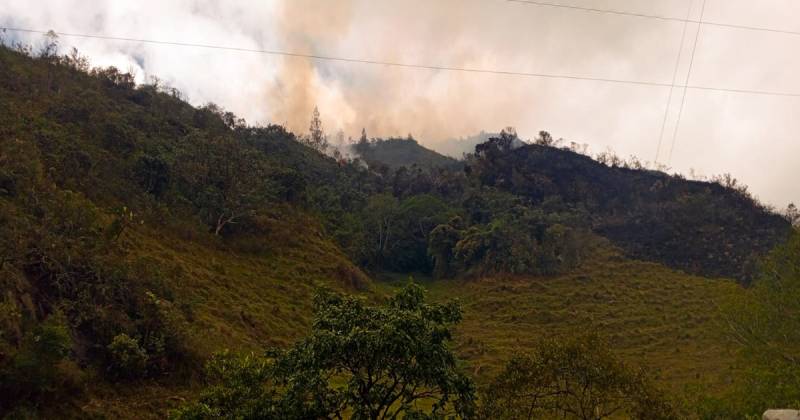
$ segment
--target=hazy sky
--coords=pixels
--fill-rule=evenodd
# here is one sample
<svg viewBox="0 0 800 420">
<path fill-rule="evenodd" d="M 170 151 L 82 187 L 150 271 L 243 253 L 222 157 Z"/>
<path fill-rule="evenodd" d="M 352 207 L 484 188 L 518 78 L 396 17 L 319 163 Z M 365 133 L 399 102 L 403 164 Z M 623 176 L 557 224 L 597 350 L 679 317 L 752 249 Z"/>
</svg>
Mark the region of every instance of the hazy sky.
<svg viewBox="0 0 800 420">
<path fill-rule="evenodd" d="M 275 50 L 439 66 L 479 68 L 671 83 L 685 23 L 535 6 L 501 0 L 157 0 L 122 1 L 118 0 L 0 0 L 0 26 Z M 306 131 L 312 108 L 318 105 L 327 131 L 343 130 L 355 138 L 365 126 L 370 136 L 413 135 L 432 148 L 441 140 L 514 125 L 522 137 L 533 137 L 540 129 L 577 143 L 588 143 L 595 154 L 610 148 L 624 156 L 635 155 L 649 162 L 655 158 L 670 87 L 637 86 L 574 80 L 559 80 L 326 62 L 249 53 L 61 37 L 62 51 L 74 45 L 95 64 L 135 69 L 140 81 L 153 74 L 183 91 L 195 105 L 213 101 L 256 123 L 278 122 L 298 131 Z M 668 158 L 683 90 L 676 87 L 659 160 L 678 171 L 710 175 L 728 172 L 747 183 L 762 200 L 782 208 L 791 201 L 800 203 L 800 186 L 795 182 L 800 161 L 800 98 L 764 96 L 689 90 L 671 162 Z M 800 36 L 705 26 L 700 31 L 690 85 L 800 93 Z M 796 0 L 706 0 L 705 21 L 800 31 L 800 3 Z M 703 0 L 563 0 L 559 3 L 698 20 Z M 678 85 L 685 80 L 698 25 L 688 23 L 678 75 Z M 26 42 L 41 43 L 41 36 L 24 35 Z"/>
</svg>

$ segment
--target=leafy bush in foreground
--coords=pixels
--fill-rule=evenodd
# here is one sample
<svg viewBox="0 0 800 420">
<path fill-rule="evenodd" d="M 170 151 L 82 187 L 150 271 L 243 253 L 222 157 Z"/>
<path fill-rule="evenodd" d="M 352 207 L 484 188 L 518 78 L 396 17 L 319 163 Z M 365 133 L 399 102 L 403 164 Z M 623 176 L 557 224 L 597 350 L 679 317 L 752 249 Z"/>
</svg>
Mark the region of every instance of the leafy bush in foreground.
<svg viewBox="0 0 800 420">
<path fill-rule="evenodd" d="M 209 365 L 209 372 L 218 382 L 205 391 L 199 401 L 174 413 L 175 418 L 187 419 L 216 417 L 249 419 L 260 418 L 342 418 L 346 415 L 354 419 L 397 418 L 442 418 L 449 415 L 469 416 L 473 413 L 474 390 L 471 382 L 458 368 L 456 358 L 448 346 L 451 327 L 461 319 L 460 307 L 454 303 L 441 305 L 425 303 L 423 289 L 411 284 L 389 300 L 386 305 L 378 307 L 367 306 L 357 298 L 321 293 L 316 297 L 316 315 L 311 335 L 287 351 L 271 351 L 266 358 L 253 356 L 235 357 L 228 354 L 219 355 Z"/>
<path fill-rule="evenodd" d="M 509 361 L 505 369 L 488 388 L 481 410 L 481 417 L 488 419 L 496 418 L 511 419 L 564 418 L 595 420 L 610 418 L 623 414 L 636 419 L 678 419 L 675 408 L 654 389 L 643 372 L 634 370 L 617 360 L 608 349 L 608 344 L 594 335 L 565 341 L 549 341 L 542 344 L 530 354 L 518 356 Z"/>
</svg>

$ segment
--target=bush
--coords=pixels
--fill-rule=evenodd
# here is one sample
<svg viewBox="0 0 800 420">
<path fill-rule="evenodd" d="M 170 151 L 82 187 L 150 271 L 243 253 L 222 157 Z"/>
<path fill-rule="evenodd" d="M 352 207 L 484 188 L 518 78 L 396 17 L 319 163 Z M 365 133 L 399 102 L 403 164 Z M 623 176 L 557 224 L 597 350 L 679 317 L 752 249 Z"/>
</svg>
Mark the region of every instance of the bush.
<svg viewBox="0 0 800 420">
<path fill-rule="evenodd" d="M 460 227 L 461 221 L 457 218 L 447 224 L 440 225 L 433 229 L 428 247 L 429 255 L 434 259 L 436 272 L 438 276 L 453 274 L 456 268 L 469 274 L 479 275 L 501 273 L 547 275 L 563 273 L 577 266 L 586 252 L 587 247 L 585 241 L 581 237 L 581 229 L 569 226 L 576 224 L 569 218 L 573 215 L 569 213 L 558 213 L 546 214 L 540 209 L 532 209 L 523 205 L 516 205 L 502 213 L 494 216 L 490 223 L 473 225 L 464 229 Z"/>
<path fill-rule="evenodd" d="M 543 343 L 530 354 L 518 356 L 509 361 L 505 369 L 494 381 L 486 391 L 481 412 L 481 418 L 525 419 L 566 417 L 570 418 L 598 420 L 617 417 L 624 414 L 627 418 L 642 419 L 678 419 L 677 410 L 651 384 L 643 372 L 628 367 L 616 359 L 608 349 L 609 345 L 596 336 L 588 336 L 564 341 L 551 340 Z"/>
<path fill-rule="evenodd" d="M 401 291 L 382 307 L 369 307 L 357 298 L 321 293 L 315 299 L 315 318 L 311 335 L 286 351 L 269 351 L 270 358 L 250 356 L 239 358 L 226 354 L 216 357 L 209 365 L 209 372 L 219 383 L 204 392 L 199 402 L 183 408 L 174 414 L 176 418 L 342 418 L 346 415 L 356 419 L 379 418 L 445 418 L 449 416 L 471 417 L 474 410 L 474 393 L 472 383 L 462 372 L 449 346 L 451 327 L 462 318 L 458 304 L 427 304 L 421 287 L 413 285 Z"/>
<path fill-rule="evenodd" d="M 739 352 L 740 364 L 744 367 L 727 393 L 718 398 L 702 398 L 694 403 L 699 418 L 723 418 L 731 414 L 756 416 L 771 408 L 800 406 L 800 316 L 800 260 L 800 233 L 795 233 L 787 243 L 777 248 L 761 263 L 760 274 L 746 294 L 736 295 L 722 307 L 728 338 Z"/>
<path fill-rule="evenodd" d="M 59 314 L 54 314 L 25 335 L 19 347 L 7 363 L 0 364 L 0 413 L 20 404 L 21 401 L 35 402 L 46 398 L 57 392 L 61 381 L 59 376 L 62 371 L 59 367 L 68 355 L 72 346 L 72 340 L 64 318 Z"/>
<path fill-rule="evenodd" d="M 144 376 L 146 372 L 148 357 L 144 349 L 139 346 L 139 341 L 123 333 L 115 336 L 111 343 L 107 346 L 110 358 L 108 368 L 109 374 L 114 377 L 122 379 L 130 379 Z"/>
</svg>

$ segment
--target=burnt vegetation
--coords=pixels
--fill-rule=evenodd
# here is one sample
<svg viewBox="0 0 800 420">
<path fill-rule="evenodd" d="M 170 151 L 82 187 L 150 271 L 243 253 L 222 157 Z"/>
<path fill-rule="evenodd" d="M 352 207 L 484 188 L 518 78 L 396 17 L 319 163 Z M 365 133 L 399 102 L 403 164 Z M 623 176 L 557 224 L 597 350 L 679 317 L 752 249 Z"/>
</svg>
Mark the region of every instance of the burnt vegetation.
<svg viewBox="0 0 800 420">
<path fill-rule="evenodd" d="M 511 140 L 500 137 L 478 146 L 475 154 L 469 157 L 467 171 L 480 181 L 481 185 L 496 188 L 527 199 L 535 208 L 555 204 L 579 210 L 587 217 L 586 222 L 594 232 L 610 239 L 634 258 L 657 261 L 688 272 L 711 277 L 731 277 L 746 281 L 750 279 L 757 259 L 786 239 L 792 228 L 785 218 L 762 205 L 730 175 L 720 177 L 711 182 L 688 180 L 683 177 L 645 168 L 637 162 L 631 164 L 611 155 L 601 155 L 599 160 L 568 150 L 545 144 L 529 144 L 515 148 L 511 147 Z"/>
</svg>

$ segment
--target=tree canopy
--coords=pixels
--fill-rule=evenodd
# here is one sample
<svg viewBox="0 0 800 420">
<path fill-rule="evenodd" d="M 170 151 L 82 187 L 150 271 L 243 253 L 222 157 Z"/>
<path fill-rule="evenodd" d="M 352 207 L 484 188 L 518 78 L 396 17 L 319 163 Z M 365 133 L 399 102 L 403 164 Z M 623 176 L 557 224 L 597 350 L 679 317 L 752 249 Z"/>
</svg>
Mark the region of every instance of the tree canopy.
<svg viewBox="0 0 800 420">
<path fill-rule="evenodd" d="M 739 351 L 743 373 L 730 391 L 721 398 L 703 397 L 698 405 L 703 418 L 717 418 L 723 415 L 731 416 L 745 414 L 757 416 L 767 409 L 779 407 L 793 407 L 800 404 L 800 232 L 796 231 L 787 243 L 773 251 L 761 265 L 760 272 L 748 292 L 725 303 L 722 308 L 726 322 L 725 327 L 729 338 Z"/>
<path fill-rule="evenodd" d="M 550 340 L 542 343 L 531 353 L 517 356 L 508 362 L 504 371 L 488 386 L 481 410 L 482 418 L 525 419 L 554 418 L 572 418 L 586 420 L 599 420 L 624 415 L 637 419 L 678 419 L 675 408 L 654 389 L 643 371 L 632 369 L 616 359 L 609 349 L 609 345 L 597 336 L 590 335 L 566 340 Z"/>
<path fill-rule="evenodd" d="M 219 382 L 208 389 L 197 403 L 183 408 L 174 416 L 185 419 L 215 417 L 240 418 L 349 418 L 358 419 L 443 418 L 450 415 L 469 417 L 474 413 L 474 388 L 469 378 L 461 371 L 458 361 L 449 346 L 450 330 L 462 318 L 458 303 L 426 304 L 422 287 L 412 284 L 400 291 L 381 306 L 368 306 L 359 298 L 320 292 L 315 299 L 315 317 L 310 335 L 287 350 L 270 350 L 265 357 L 247 356 L 239 358 L 226 354 L 217 357 L 208 367 Z"/>
</svg>

